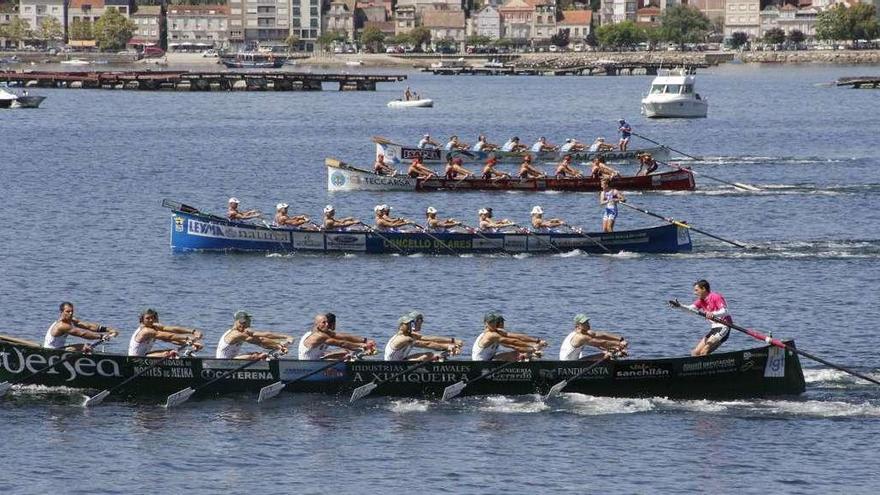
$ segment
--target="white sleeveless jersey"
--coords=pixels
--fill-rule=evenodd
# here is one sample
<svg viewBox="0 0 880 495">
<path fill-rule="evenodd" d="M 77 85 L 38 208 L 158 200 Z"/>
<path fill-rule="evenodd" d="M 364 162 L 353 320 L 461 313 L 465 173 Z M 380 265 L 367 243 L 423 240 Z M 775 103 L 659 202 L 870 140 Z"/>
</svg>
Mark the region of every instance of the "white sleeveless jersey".
<svg viewBox="0 0 880 495">
<path fill-rule="evenodd" d="M 218 344 L 215 357 L 222 359 L 233 359 L 240 354 L 241 348 L 243 343 L 241 342 L 234 344 L 228 344 L 226 341 L 226 337 L 233 329 L 229 329 L 223 334 Z"/>
<path fill-rule="evenodd" d="M 43 348 L 60 349 L 66 346 L 67 333 L 57 337 L 52 335 L 52 331 L 62 322 L 59 320 L 54 321 L 48 329 L 44 339 Z"/>
<path fill-rule="evenodd" d="M 497 353 L 500 345 L 496 343 L 486 347 L 479 346 L 482 334 L 475 339 L 472 349 L 472 355 L 471 359 L 474 361 L 491 361 Z"/>
<path fill-rule="evenodd" d="M 583 357 L 583 346 L 575 347 L 572 342 L 577 332 L 572 331 L 563 341 L 560 348 L 559 360 L 564 361 L 572 361 Z"/>
<path fill-rule="evenodd" d="M 305 345 L 306 339 L 312 335 L 313 331 L 308 331 L 301 338 L 298 345 L 298 359 L 303 360 L 321 360 L 329 346 L 323 343 L 310 349 Z"/>
<path fill-rule="evenodd" d="M 128 351 L 128 356 L 146 356 L 151 350 L 155 342 L 155 338 L 150 338 L 140 342 L 137 341 L 137 337 L 144 328 L 141 324 L 133 334 L 130 340 Z"/>
<path fill-rule="evenodd" d="M 393 336 L 386 345 L 384 355 L 384 359 L 387 361 L 402 361 L 407 359 L 411 351 L 414 346 L 412 342 L 400 348 L 395 350 L 392 345 L 395 340 Z"/>
</svg>

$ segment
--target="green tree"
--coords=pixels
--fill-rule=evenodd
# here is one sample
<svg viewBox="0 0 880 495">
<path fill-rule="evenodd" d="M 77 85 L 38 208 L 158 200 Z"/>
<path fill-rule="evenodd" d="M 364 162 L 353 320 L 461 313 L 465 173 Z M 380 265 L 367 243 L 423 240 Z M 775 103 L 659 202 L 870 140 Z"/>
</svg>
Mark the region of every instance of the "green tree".
<svg viewBox="0 0 880 495">
<path fill-rule="evenodd" d="M 785 32 L 780 28 L 776 27 L 767 30 L 764 34 L 763 39 L 765 43 L 772 44 L 782 44 L 785 40 Z"/>
<path fill-rule="evenodd" d="M 68 36 L 70 40 L 95 40 L 93 25 L 91 22 L 78 20 L 74 20 L 70 25 L 68 31 Z"/>
<path fill-rule="evenodd" d="M 795 44 L 799 44 L 804 42 L 806 38 L 805 34 L 801 31 L 796 29 L 789 32 L 787 36 L 788 40 L 789 41 Z"/>
<path fill-rule="evenodd" d="M 840 3 L 819 13 L 816 22 L 816 38 L 830 40 L 845 40 L 874 39 L 880 32 L 880 27 L 876 18 L 876 8 L 872 5 L 859 3 L 849 8 Z"/>
<path fill-rule="evenodd" d="M 598 45 L 598 40 L 596 34 L 592 29 L 589 34 L 585 37 L 585 42 L 588 46 L 593 47 L 599 46 Z"/>
<path fill-rule="evenodd" d="M 431 43 L 431 34 L 429 29 L 423 26 L 419 26 L 410 31 L 408 35 L 412 43 L 416 48 L 420 48 L 427 45 Z"/>
<path fill-rule="evenodd" d="M 466 44 L 472 46 L 485 46 L 490 44 L 492 40 L 488 36 L 480 35 L 471 35 L 466 38 Z"/>
<path fill-rule="evenodd" d="M 600 26 L 596 32 L 596 37 L 602 47 L 620 48 L 627 47 L 631 48 L 645 40 L 645 33 L 631 21 L 624 21 L 619 23 Z"/>
<path fill-rule="evenodd" d="M 667 8 L 660 18 L 661 27 L 664 39 L 670 42 L 678 44 L 681 48 L 686 43 L 697 43 L 703 41 L 712 27 L 711 22 L 705 15 L 696 8 L 685 5 L 675 5 L 675 6 Z"/>
<path fill-rule="evenodd" d="M 334 43 L 339 42 L 343 42 L 346 40 L 346 36 L 345 32 L 336 30 L 330 30 L 322 33 L 317 39 L 318 44 L 324 49 L 328 48 L 330 46 Z"/>
<path fill-rule="evenodd" d="M 730 46 L 735 49 L 738 49 L 745 45 L 748 41 L 748 34 L 741 31 L 737 31 L 732 33 L 730 41 Z"/>
<path fill-rule="evenodd" d="M 300 37 L 296 34 L 292 33 L 285 39 L 285 43 L 289 51 L 293 50 L 297 48 L 300 42 Z"/>
<path fill-rule="evenodd" d="M 361 31 L 360 37 L 361 43 L 374 53 L 379 52 L 381 47 L 385 40 L 385 35 L 377 26 L 368 26 Z"/>
<path fill-rule="evenodd" d="M 438 50 L 443 51 L 449 51 L 455 47 L 456 43 L 454 39 L 450 38 L 446 38 L 435 41 L 435 46 Z"/>
<path fill-rule="evenodd" d="M 556 45 L 560 47 L 565 47 L 569 45 L 570 41 L 570 29 L 566 28 L 556 31 L 558 32 L 550 37 L 550 43 Z"/>
<path fill-rule="evenodd" d="M 63 29 L 59 20 L 54 17 L 46 17 L 40 22 L 39 38 L 47 41 L 60 40 L 63 36 Z"/>
<path fill-rule="evenodd" d="M 880 33 L 880 24 L 878 24 L 876 9 L 874 5 L 863 3 L 858 3 L 849 8 L 849 17 L 853 26 L 853 30 L 850 39 L 855 40 L 861 39 L 870 40 L 877 38 Z"/>
<path fill-rule="evenodd" d="M 94 29 L 94 33 L 98 48 L 105 51 L 110 51 L 123 49 L 131 38 L 137 28 L 133 21 L 125 17 L 114 8 L 110 8 L 95 22 Z"/>
<path fill-rule="evenodd" d="M 11 21 L 3 30 L 3 36 L 17 45 L 24 41 L 33 37 L 32 31 L 28 22 L 15 16 Z"/>
<path fill-rule="evenodd" d="M 659 27 L 649 26 L 642 29 L 644 34 L 647 42 L 652 50 L 656 48 L 664 38 L 663 30 Z"/>
</svg>

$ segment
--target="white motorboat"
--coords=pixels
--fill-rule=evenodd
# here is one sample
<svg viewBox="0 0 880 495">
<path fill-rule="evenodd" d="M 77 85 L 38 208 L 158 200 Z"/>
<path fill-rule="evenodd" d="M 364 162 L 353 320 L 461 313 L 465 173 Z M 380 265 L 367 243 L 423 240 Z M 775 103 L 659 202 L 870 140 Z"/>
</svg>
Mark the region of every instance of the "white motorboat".
<svg viewBox="0 0 880 495">
<path fill-rule="evenodd" d="M 642 99 L 641 106 L 641 113 L 649 118 L 702 118 L 707 116 L 708 106 L 708 101 L 695 92 L 695 75 L 687 74 L 684 69 L 673 69 L 661 72 L 652 82 L 649 94 Z"/>
<path fill-rule="evenodd" d="M 0 108 L 9 108 L 15 103 L 17 99 L 16 95 L 8 92 L 1 88 L 0 89 Z"/>
<path fill-rule="evenodd" d="M 351 60 L 345 62 L 345 65 L 350 66 L 361 66 L 364 64 L 363 61 L 359 60 Z"/>
<path fill-rule="evenodd" d="M 387 106 L 390 108 L 398 108 L 421 107 L 433 107 L 434 103 L 432 99 L 420 98 L 422 99 L 405 100 L 399 99 L 388 102 Z"/>
<path fill-rule="evenodd" d="M 90 63 L 89 61 L 81 59 L 71 59 L 69 60 L 64 60 L 60 62 L 60 64 L 73 65 L 89 65 Z"/>
</svg>

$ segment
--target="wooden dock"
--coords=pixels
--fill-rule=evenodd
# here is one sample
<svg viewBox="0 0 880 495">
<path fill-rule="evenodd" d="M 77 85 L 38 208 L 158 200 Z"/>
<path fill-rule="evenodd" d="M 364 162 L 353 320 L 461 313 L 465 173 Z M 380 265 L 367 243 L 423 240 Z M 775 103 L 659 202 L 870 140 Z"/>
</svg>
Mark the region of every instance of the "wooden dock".
<svg viewBox="0 0 880 495">
<path fill-rule="evenodd" d="M 465 66 L 457 67 L 432 67 L 421 69 L 426 72 L 430 72 L 436 75 L 511 75 L 534 76 L 582 76 L 605 75 L 611 76 L 624 75 L 657 75 L 659 70 L 665 65 L 658 63 L 618 62 L 609 63 L 603 62 L 596 62 L 589 64 L 562 68 L 542 67 L 532 67 L 513 65 L 507 65 L 500 67 Z M 680 65 L 684 67 L 688 73 L 693 74 L 696 70 L 709 67 L 709 63 L 689 63 Z M 670 68 L 668 62 L 664 68 Z"/>
<path fill-rule="evenodd" d="M 15 85 L 29 87 L 107 89 L 147 90 L 214 91 L 321 91 L 324 83 L 337 84 L 340 91 L 361 91 L 376 90 L 376 84 L 382 82 L 396 82 L 405 80 L 407 75 L 336 74 L 266 71 L 229 71 L 205 72 L 171 71 L 42 72 L 0 71 L 0 81 Z"/>
<path fill-rule="evenodd" d="M 880 76 L 859 76 L 857 77 L 845 77 L 841 78 L 836 81 L 836 86 L 849 86 L 856 89 L 867 88 L 876 88 L 880 87 Z"/>
</svg>

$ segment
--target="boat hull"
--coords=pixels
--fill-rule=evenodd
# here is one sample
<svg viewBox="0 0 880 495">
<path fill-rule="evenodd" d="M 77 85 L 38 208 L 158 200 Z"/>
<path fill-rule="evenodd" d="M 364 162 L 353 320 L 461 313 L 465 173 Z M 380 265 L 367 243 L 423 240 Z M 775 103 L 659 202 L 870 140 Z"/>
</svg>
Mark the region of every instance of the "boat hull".
<svg viewBox="0 0 880 495">
<path fill-rule="evenodd" d="M 523 233 L 483 233 L 479 235 L 468 232 L 377 232 L 364 230 L 338 231 L 325 231 L 290 228 L 275 228 L 242 222 L 233 222 L 217 216 L 174 210 L 171 216 L 171 249 L 176 252 L 201 251 L 247 251 L 280 253 L 297 251 L 335 253 L 402 254 L 424 253 L 429 254 L 492 253 L 556 253 L 563 251 L 579 250 L 592 253 L 607 253 L 601 246 L 612 252 L 670 253 L 691 251 L 692 246 L 688 229 L 672 225 L 624 231 L 580 234 L 568 232 L 531 234 Z"/>
<path fill-rule="evenodd" d="M 642 114 L 649 118 L 703 118 L 707 117 L 708 107 L 708 102 L 704 100 L 688 99 L 678 99 L 666 101 L 653 101 L 646 99 L 642 101 Z"/>
<path fill-rule="evenodd" d="M 262 61 L 244 61 L 224 59 L 220 61 L 228 68 L 260 69 L 275 68 L 281 68 L 285 63 L 285 59 L 278 58 L 278 59 Z"/>
<path fill-rule="evenodd" d="M 420 107 L 424 108 L 429 107 L 433 107 L 434 103 L 432 99 L 420 99 L 418 100 L 410 100 L 406 101 L 402 100 L 395 100 L 388 102 L 387 106 L 390 108 L 401 108 Z"/>
<path fill-rule="evenodd" d="M 12 106 L 14 108 L 38 108 L 42 102 L 47 97 L 41 96 L 19 96 L 15 101 Z"/>
<path fill-rule="evenodd" d="M 564 391 L 601 396 L 626 397 L 660 397 L 698 399 L 745 398 L 800 394 L 806 389 L 798 355 L 770 346 L 704 356 L 656 359 L 629 359 L 602 363 L 570 383 Z M 95 353 L 90 355 L 78 355 L 49 372 L 39 374 L 22 384 L 94 390 L 110 389 L 155 363 L 157 359 Z M 243 361 L 191 357 L 166 361 L 133 380 L 115 393 L 115 397 L 147 397 L 169 394 L 187 387 L 199 385 L 241 365 Z M 533 361 L 514 364 L 495 375 L 466 387 L 461 395 L 516 395 L 546 393 L 556 382 L 571 378 L 590 365 L 591 361 Z M 427 364 L 423 368 L 401 376 L 374 390 L 372 395 L 434 398 L 441 396 L 444 388 L 463 379 L 474 379 L 500 363 L 451 360 Z M 348 394 L 355 388 L 377 379 L 384 379 L 411 366 L 412 362 L 363 360 L 354 362 L 341 362 L 325 371 L 288 385 L 283 391 L 290 393 Z M 329 363 L 322 361 L 282 360 L 259 363 L 221 379 L 203 390 L 202 395 L 237 393 L 256 394 L 260 388 L 280 380 L 294 380 Z M 65 352 L 4 342 L 0 342 L 0 380 L 16 383 L 28 375 L 69 355 Z"/>
</svg>

